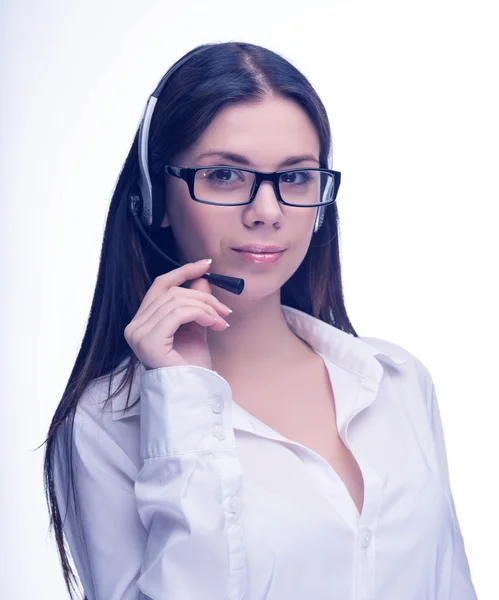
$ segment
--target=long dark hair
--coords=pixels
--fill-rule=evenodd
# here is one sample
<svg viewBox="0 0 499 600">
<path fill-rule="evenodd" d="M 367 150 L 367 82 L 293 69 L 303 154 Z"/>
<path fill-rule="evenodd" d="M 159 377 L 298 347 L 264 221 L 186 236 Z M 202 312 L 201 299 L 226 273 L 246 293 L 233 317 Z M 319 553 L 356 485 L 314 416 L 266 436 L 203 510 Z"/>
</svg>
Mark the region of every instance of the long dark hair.
<svg viewBox="0 0 499 600">
<path fill-rule="evenodd" d="M 142 240 L 127 208 L 129 194 L 137 184 L 139 170 L 138 163 L 138 131 L 115 186 L 107 217 L 95 290 L 84 337 L 67 385 L 49 427 L 44 464 L 44 486 L 50 517 L 49 531 L 53 528 L 67 589 L 73 600 L 75 575 L 69 563 L 63 536 L 63 523 L 56 496 L 53 475 L 56 446 L 63 449 L 60 455 L 68 469 L 66 496 L 73 490 L 72 436 L 75 413 L 79 398 L 92 380 L 109 375 L 109 400 L 111 396 L 112 381 L 120 364 L 125 363 L 119 373 L 126 371 L 121 384 L 112 395 L 116 395 L 130 384 L 138 361 L 124 338 L 124 329 L 133 318 L 145 294 L 155 277 L 171 269 Z M 163 166 L 194 143 L 223 108 L 238 102 L 259 101 L 269 94 L 290 99 L 298 103 L 307 113 L 316 127 L 320 142 L 320 167 L 327 167 L 331 140 L 330 126 L 324 106 L 308 80 L 287 60 L 268 49 L 248 43 L 230 42 L 203 45 L 204 52 L 196 53 L 170 78 L 157 103 L 151 124 L 149 142 L 149 167 L 152 180 L 164 185 Z M 281 289 L 281 303 L 305 312 L 357 337 L 344 306 L 339 249 L 339 221 L 335 203 L 327 207 L 323 224 L 314 236 L 305 258 L 297 270 Z M 168 255 L 178 259 L 175 242 L 170 227 L 152 232 L 153 239 Z"/>
</svg>

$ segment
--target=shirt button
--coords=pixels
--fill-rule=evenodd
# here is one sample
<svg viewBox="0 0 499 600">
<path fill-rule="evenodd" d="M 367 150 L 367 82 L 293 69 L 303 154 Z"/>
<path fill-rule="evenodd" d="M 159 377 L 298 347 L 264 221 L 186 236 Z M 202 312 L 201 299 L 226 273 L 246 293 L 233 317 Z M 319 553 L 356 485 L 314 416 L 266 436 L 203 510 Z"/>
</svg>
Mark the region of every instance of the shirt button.
<svg viewBox="0 0 499 600">
<path fill-rule="evenodd" d="M 220 440 L 224 439 L 226 436 L 225 430 L 223 426 L 221 425 L 216 425 L 213 429 L 213 435 Z"/>
<path fill-rule="evenodd" d="M 222 412 L 224 405 L 224 403 L 222 399 L 217 397 L 213 400 L 212 405 L 212 411 L 217 414 Z"/>
<path fill-rule="evenodd" d="M 370 530 L 369 529 L 365 529 L 364 532 L 362 542 L 364 548 L 368 548 L 371 542 L 372 538 L 372 534 Z"/>
<path fill-rule="evenodd" d="M 239 513 L 240 504 L 239 497 L 235 496 L 230 500 L 229 507 L 229 511 L 237 515 L 238 511 Z"/>
</svg>

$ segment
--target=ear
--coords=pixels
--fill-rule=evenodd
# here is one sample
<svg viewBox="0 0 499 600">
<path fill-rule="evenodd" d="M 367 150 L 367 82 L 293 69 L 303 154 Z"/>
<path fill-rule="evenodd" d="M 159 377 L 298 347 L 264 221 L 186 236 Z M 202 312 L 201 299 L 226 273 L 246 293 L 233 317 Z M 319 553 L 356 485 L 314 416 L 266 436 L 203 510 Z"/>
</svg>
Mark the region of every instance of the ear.
<svg viewBox="0 0 499 600">
<path fill-rule="evenodd" d="M 170 226 L 170 223 L 168 215 L 166 211 L 162 221 L 160 225 L 161 228 L 165 228 Z"/>
<path fill-rule="evenodd" d="M 164 206 L 164 214 L 160 226 L 162 228 L 170 227 L 171 223 L 170 224 L 170 219 L 168 213 L 167 203 L 166 198 L 165 198 L 163 206 Z"/>
</svg>

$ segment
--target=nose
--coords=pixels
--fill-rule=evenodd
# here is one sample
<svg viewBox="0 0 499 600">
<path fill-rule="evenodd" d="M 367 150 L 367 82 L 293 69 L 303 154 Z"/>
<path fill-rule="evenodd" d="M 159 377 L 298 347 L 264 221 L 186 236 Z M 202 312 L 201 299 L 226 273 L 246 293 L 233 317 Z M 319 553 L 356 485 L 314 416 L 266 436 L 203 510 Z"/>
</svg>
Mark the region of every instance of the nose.
<svg viewBox="0 0 499 600">
<path fill-rule="evenodd" d="M 278 200 L 272 182 L 268 181 L 262 181 L 254 200 L 248 205 L 243 208 L 245 208 L 243 220 L 248 227 L 253 227 L 257 224 L 262 224 L 259 226 L 281 226 L 283 217 L 282 205 Z"/>
</svg>

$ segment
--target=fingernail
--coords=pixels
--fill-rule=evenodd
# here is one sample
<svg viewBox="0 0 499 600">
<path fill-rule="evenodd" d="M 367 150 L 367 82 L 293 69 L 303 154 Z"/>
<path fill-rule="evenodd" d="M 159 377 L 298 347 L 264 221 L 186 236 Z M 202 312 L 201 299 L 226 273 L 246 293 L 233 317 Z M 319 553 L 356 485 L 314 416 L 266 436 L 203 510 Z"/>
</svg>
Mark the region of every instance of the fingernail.
<svg viewBox="0 0 499 600">
<path fill-rule="evenodd" d="M 198 262 L 198 263 L 203 264 L 210 264 L 212 263 L 212 259 L 203 259 L 199 261 Z"/>
</svg>

